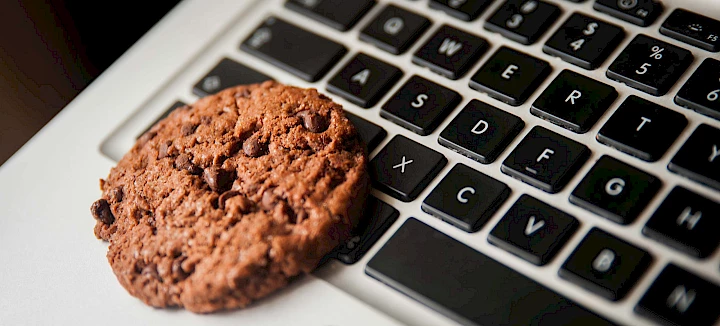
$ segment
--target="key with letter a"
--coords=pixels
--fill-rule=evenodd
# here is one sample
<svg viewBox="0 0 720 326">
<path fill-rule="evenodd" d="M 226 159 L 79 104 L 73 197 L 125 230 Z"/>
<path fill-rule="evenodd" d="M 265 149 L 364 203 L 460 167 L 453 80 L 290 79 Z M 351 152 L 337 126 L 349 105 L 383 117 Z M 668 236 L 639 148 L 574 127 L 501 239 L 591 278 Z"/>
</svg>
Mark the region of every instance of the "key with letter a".
<svg viewBox="0 0 720 326">
<path fill-rule="evenodd" d="M 362 53 L 359 53 L 340 71 L 329 81 L 327 87 L 329 92 L 336 94 L 359 106 L 366 108 L 372 107 L 397 81 L 402 76 L 402 72 L 397 68 L 384 62 Z"/>
</svg>

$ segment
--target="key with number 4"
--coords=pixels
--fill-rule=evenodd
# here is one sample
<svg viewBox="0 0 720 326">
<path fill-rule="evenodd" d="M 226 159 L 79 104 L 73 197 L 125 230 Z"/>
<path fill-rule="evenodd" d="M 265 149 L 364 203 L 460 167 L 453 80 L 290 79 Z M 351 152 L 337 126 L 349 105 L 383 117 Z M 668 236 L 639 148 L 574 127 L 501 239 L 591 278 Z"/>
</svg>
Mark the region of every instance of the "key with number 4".
<svg viewBox="0 0 720 326">
<path fill-rule="evenodd" d="M 543 51 L 551 55 L 559 57 L 563 60 L 579 66 L 586 69 L 594 69 L 600 66 L 615 49 L 625 36 L 623 29 L 619 27 L 594 18 L 577 13 L 574 13 L 564 24 L 547 42 L 543 47 Z"/>
<path fill-rule="evenodd" d="M 632 87 L 656 96 L 661 96 L 666 94 L 688 67 L 693 60 L 693 55 L 689 51 L 641 34 L 636 36 L 612 64 L 607 72 L 607 78 L 622 82 Z"/>
</svg>

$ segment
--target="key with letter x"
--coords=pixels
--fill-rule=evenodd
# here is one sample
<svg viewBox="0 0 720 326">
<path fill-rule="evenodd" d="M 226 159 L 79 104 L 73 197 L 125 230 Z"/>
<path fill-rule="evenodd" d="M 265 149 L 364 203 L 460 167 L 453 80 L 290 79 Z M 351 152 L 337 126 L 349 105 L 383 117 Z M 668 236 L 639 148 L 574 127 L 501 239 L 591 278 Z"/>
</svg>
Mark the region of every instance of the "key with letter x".
<svg viewBox="0 0 720 326">
<path fill-rule="evenodd" d="M 375 187 L 402 201 L 408 202 L 414 200 L 447 163 L 447 159 L 441 154 L 398 134 L 371 160 L 369 170 Z"/>
</svg>

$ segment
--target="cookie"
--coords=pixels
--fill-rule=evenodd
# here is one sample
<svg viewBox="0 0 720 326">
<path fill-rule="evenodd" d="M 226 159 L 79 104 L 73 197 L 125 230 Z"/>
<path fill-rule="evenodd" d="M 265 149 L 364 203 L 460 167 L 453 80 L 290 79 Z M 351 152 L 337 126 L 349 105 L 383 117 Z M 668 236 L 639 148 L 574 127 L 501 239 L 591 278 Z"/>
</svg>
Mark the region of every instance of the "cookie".
<svg viewBox="0 0 720 326">
<path fill-rule="evenodd" d="M 145 133 L 100 184 L 103 196 L 90 207 L 96 222 L 94 232 L 98 238 L 109 241 L 107 258 L 120 284 L 135 297 L 154 307 L 183 307 L 194 312 L 205 313 L 242 307 L 284 286 L 295 276 L 312 271 L 324 255 L 349 237 L 351 229 L 358 223 L 368 190 L 367 155 L 355 128 L 344 115 L 342 107 L 316 91 L 286 86 L 275 82 L 231 88 L 176 110 Z"/>
</svg>

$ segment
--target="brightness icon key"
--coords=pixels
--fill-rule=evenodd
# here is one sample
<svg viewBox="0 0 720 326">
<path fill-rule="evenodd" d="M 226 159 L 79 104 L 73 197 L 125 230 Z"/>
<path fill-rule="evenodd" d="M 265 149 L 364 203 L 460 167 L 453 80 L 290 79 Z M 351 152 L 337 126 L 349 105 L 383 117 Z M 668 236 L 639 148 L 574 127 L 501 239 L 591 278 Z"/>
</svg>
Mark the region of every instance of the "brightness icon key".
<svg viewBox="0 0 720 326">
<path fill-rule="evenodd" d="M 685 10 L 681 9 L 676 9 L 667 19 L 660 28 L 660 32 L 665 35 L 686 43 L 711 52 L 716 52 L 720 51 L 720 21 Z"/>
</svg>

